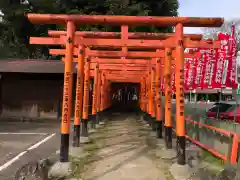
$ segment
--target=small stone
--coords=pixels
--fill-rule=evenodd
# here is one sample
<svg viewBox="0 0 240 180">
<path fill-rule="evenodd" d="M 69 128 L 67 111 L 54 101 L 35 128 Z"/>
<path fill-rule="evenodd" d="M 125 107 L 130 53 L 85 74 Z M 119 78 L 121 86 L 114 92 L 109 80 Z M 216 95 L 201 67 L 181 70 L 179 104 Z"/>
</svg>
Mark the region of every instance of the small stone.
<svg viewBox="0 0 240 180">
<path fill-rule="evenodd" d="M 155 131 L 151 131 L 149 134 L 150 137 L 156 137 L 156 132 Z"/>
<path fill-rule="evenodd" d="M 48 175 L 46 167 L 41 166 L 38 161 L 33 161 L 35 162 L 30 162 L 22 166 L 16 173 L 14 177 L 14 180 L 30 179 L 35 180 L 46 180 L 48 179 Z"/>
<path fill-rule="evenodd" d="M 99 125 L 105 125 L 105 122 L 101 121 L 103 122 L 99 122 Z"/>
<path fill-rule="evenodd" d="M 79 157 L 77 158 L 85 157 L 87 155 L 86 151 L 85 153 L 82 147 L 70 147 L 69 150 L 69 155 L 73 157 Z"/>
<path fill-rule="evenodd" d="M 177 154 L 175 150 L 173 149 L 169 149 L 161 148 L 163 149 L 156 150 L 156 155 L 157 157 L 161 157 L 162 159 L 171 160 L 177 157 Z"/>
<path fill-rule="evenodd" d="M 180 165 L 176 163 L 174 163 L 170 168 L 170 172 L 174 178 L 174 179 L 179 180 L 187 180 L 194 174 L 193 170 L 188 164 L 182 165 Z"/>
<path fill-rule="evenodd" d="M 189 157 L 188 157 L 187 161 L 189 166 L 192 168 L 197 167 L 199 166 L 199 162 L 200 163 L 198 158 L 196 157 L 191 156 Z"/>
<path fill-rule="evenodd" d="M 71 163 L 69 162 L 58 162 L 54 164 L 50 169 L 48 173 L 48 177 L 51 178 L 63 178 L 71 174 L 72 170 L 71 169 Z"/>
<path fill-rule="evenodd" d="M 92 128 L 88 130 L 88 133 L 94 133 L 98 130 L 95 129 L 92 129 Z"/>
<path fill-rule="evenodd" d="M 96 129 L 100 128 L 102 126 L 100 124 L 96 124 Z"/>
<path fill-rule="evenodd" d="M 217 175 L 215 179 L 218 180 L 233 180 L 235 178 L 236 174 L 236 169 L 232 167 L 229 167 L 231 166 L 225 168 Z"/>
<path fill-rule="evenodd" d="M 88 136 L 84 137 L 86 136 L 80 136 L 80 143 L 82 144 L 86 144 L 91 142 L 90 138 Z"/>
</svg>

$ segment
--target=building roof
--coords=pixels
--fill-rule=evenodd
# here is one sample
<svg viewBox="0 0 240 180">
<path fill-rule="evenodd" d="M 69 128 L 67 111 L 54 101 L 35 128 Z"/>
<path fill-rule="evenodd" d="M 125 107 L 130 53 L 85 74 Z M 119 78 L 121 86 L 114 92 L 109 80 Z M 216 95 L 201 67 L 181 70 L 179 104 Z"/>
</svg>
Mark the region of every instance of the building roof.
<svg viewBox="0 0 240 180">
<path fill-rule="evenodd" d="M 51 60 L 33 59 L 9 59 L 7 60 L 0 60 L 0 72 L 7 72 L 26 73 L 63 73 L 64 71 L 64 63 L 58 60 Z M 76 74 L 76 69 L 74 64 L 73 69 Z"/>
</svg>

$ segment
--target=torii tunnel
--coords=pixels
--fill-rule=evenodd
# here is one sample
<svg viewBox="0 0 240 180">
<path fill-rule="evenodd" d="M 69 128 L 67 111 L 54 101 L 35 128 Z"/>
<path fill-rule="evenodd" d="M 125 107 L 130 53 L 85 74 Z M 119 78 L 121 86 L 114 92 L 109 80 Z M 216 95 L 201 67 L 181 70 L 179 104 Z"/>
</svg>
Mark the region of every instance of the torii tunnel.
<svg viewBox="0 0 240 180">
<path fill-rule="evenodd" d="M 59 45 L 63 48 L 57 49 L 50 49 L 49 53 L 53 55 L 63 55 L 62 61 L 65 65 L 63 99 L 61 133 L 60 162 L 65 162 L 69 161 L 69 143 L 71 107 L 72 98 L 75 98 L 73 147 L 80 147 L 80 126 L 82 127 L 81 136 L 88 137 L 88 123 L 91 123 L 93 128 L 102 121 L 103 114 L 107 112 L 112 108 L 130 111 L 140 111 L 148 120 L 154 131 L 156 131 L 156 137 L 165 140 L 166 149 L 172 149 L 172 143 L 173 123 L 171 117 L 172 113 L 171 109 L 172 105 L 171 74 L 175 70 L 176 96 L 176 128 L 175 128 L 177 140 L 177 163 L 180 165 L 186 165 L 185 148 L 186 141 L 185 134 L 184 101 L 184 58 L 189 57 L 200 57 L 200 53 L 184 53 L 185 48 L 220 48 L 220 42 L 212 40 L 202 40 L 202 36 L 198 34 L 183 34 L 184 27 L 220 27 L 223 23 L 223 18 L 169 17 L 129 16 L 105 16 L 45 14 L 27 14 L 28 18 L 32 23 L 39 24 L 57 24 L 66 25 L 66 31 L 48 31 L 49 37 L 30 37 L 30 44 L 53 45 Z M 130 26 L 168 26 L 176 28 L 174 33 L 148 33 L 128 32 Z M 121 32 L 96 32 L 76 31 L 77 27 L 85 25 L 94 25 L 96 24 L 117 26 L 121 26 Z M 76 91 L 76 97 L 72 97 L 73 72 L 73 68 L 77 68 Z M 161 82 L 164 82 L 164 92 L 161 91 Z M 91 87 L 92 91 L 90 91 L 90 79 L 93 79 Z M 172 70 L 172 64 L 176 66 Z M 165 97 L 163 102 L 162 94 Z M 91 121 L 88 120 L 91 114 Z"/>
</svg>

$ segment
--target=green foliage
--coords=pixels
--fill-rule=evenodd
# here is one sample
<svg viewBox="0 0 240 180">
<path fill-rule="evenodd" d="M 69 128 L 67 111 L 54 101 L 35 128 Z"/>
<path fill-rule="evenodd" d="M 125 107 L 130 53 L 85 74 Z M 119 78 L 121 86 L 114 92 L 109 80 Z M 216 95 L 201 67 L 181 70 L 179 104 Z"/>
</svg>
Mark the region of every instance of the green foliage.
<svg viewBox="0 0 240 180">
<path fill-rule="evenodd" d="M 128 15 L 135 16 L 139 15 L 148 16 L 177 16 L 178 4 L 178 0 L 0 0 L 0 9 L 3 14 L 2 18 L 2 22 L 0 22 L 0 58 L 50 58 L 48 54 L 48 48 L 45 46 L 33 45 L 29 45 L 29 36 L 47 36 L 47 32 L 49 29 L 56 30 L 62 30 L 66 27 L 57 25 L 32 25 L 27 19 L 25 15 L 30 12 L 35 13 L 81 14 L 94 15 Z M 135 32 L 139 31 L 144 32 L 171 32 L 173 28 L 169 27 L 160 28 L 152 27 L 131 27 L 130 30 Z M 112 27 L 95 25 L 97 26 L 87 26 L 81 27 L 77 30 L 98 31 L 119 31 L 120 27 Z"/>
</svg>

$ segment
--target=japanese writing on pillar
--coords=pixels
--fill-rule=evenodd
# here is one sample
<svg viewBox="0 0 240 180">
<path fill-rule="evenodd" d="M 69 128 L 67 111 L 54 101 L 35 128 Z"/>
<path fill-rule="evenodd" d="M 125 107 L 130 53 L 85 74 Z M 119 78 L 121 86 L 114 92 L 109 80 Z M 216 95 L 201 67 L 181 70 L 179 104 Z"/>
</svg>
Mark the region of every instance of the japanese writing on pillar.
<svg viewBox="0 0 240 180">
<path fill-rule="evenodd" d="M 141 90 L 142 95 L 141 95 L 143 103 L 145 103 L 145 79 L 144 78 L 142 84 L 141 88 L 142 86 L 142 92 Z"/>
<path fill-rule="evenodd" d="M 155 98 L 156 100 L 156 95 L 155 97 L 156 93 L 156 82 L 155 78 L 152 82 L 152 88 L 153 96 L 152 94 L 154 100 Z"/>
<path fill-rule="evenodd" d="M 178 73 L 180 74 L 178 74 L 180 77 L 179 82 L 178 82 L 180 86 L 178 87 L 180 87 L 179 90 L 180 91 L 179 94 L 180 97 L 179 98 L 180 103 L 179 101 L 180 107 L 179 112 L 179 116 L 184 116 L 184 67 L 182 68 L 178 67 L 180 68 Z M 183 46 L 183 42 L 182 40 L 178 40 L 178 46 L 181 47 Z"/>
<path fill-rule="evenodd" d="M 184 86 L 184 69 L 180 69 L 180 83 L 179 81 L 180 85 L 180 107 L 179 116 L 184 116 L 184 88 L 183 90 Z"/>
<path fill-rule="evenodd" d="M 85 69 L 86 67 L 85 72 L 85 76 L 86 76 L 84 80 L 84 94 L 86 94 L 86 95 L 88 94 L 90 89 L 88 88 L 90 88 L 89 83 L 89 75 L 90 71 L 89 66 L 90 66 L 89 62 L 90 64 L 89 59 L 88 57 L 86 60 L 85 66 L 86 64 Z M 84 104 L 83 108 L 84 112 L 88 112 L 88 103 L 86 104 Z M 87 100 L 88 98 L 88 97 L 87 95 Z"/>
<path fill-rule="evenodd" d="M 69 86 L 71 73 L 70 72 L 66 72 L 64 76 L 64 88 L 63 93 L 64 91 L 63 104 L 63 123 L 68 123 L 69 105 L 68 107 L 69 95 Z"/>
<path fill-rule="evenodd" d="M 158 75 L 156 78 L 155 86 L 155 90 L 157 90 L 156 93 L 156 98 L 158 105 L 160 103 L 161 99 L 161 77 L 160 73 L 162 72 L 155 72 L 159 74 Z M 160 66 L 161 66 L 161 62 L 160 59 L 157 59 L 157 64 L 155 65 Z"/>
<path fill-rule="evenodd" d="M 158 104 L 161 100 L 161 77 L 159 76 L 157 80 L 156 87 L 157 91 L 156 94 L 156 98 Z"/>
<path fill-rule="evenodd" d="M 161 85 L 161 91 L 164 92 L 164 74 L 162 73 L 160 79 L 161 77 L 161 82 L 160 87 Z M 161 67 L 161 72 L 164 72 L 163 71 L 163 69 L 164 65 L 162 63 L 160 67 Z"/>
<path fill-rule="evenodd" d="M 173 92 L 174 90 L 174 93 L 176 89 L 175 86 L 175 64 L 172 64 L 172 71 L 171 82 L 171 86 Z"/>
<path fill-rule="evenodd" d="M 168 104 L 171 104 L 171 98 L 172 100 L 171 95 L 172 95 L 171 86 L 172 86 L 171 79 L 171 75 L 169 74 L 167 74 L 165 78 L 167 82 L 166 81 L 167 88 L 168 86 L 167 90 L 167 94 L 166 97 L 167 95 L 167 100 Z M 170 105 L 167 110 L 170 111 Z"/>
<path fill-rule="evenodd" d="M 81 104 L 80 99 L 80 95 L 82 94 L 80 94 L 82 86 L 81 88 L 81 76 L 79 72 L 77 75 L 77 81 L 76 96 L 76 108 L 75 113 L 77 117 L 80 117 L 80 102 Z"/>
<path fill-rule="evenodd" d="M 146 93 L 146 102 L 148 98 L 148 96 L 149 90 L 148 92 L 149 88 L 148 90 L 148 78 L 147 76 L 146 81 L 145 91 Z"/>
</svg>

